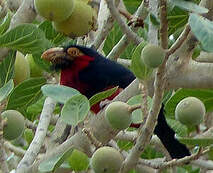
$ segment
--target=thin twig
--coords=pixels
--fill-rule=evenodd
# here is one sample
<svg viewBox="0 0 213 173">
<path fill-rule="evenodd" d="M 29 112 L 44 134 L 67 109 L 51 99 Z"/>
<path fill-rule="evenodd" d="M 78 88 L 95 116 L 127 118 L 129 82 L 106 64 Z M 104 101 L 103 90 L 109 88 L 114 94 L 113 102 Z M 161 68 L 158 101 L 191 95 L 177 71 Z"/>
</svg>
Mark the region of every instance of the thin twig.
<svg viewBox="0 0 213 173">
<path fill-rule="evenodd" d="M 187 24 L 184 30 L 177 40 L 176 41 L 167 52 L 167 56 L 169 56 L 175 52 L 178 48 L 180 48 L 183 43 L 186 39 L 190 31 L 190 26 Z"/>
<path fill-rule="evenodd" d="M 167 49 L 168 47 L 168 27 L 167 12 L 167 0 L 160 0 L 160 4 L 159 2 L 160 8 L 160 44 L 163 49 Z"/>
<path fill-rule="evenodd" d="M 113 17 L 115 18 L 124 34 L 126 34 L 127 38 L 133 42 L 133 43 L 137 45 L 142 42 L 142 40 L 136 33 L 131 30 L 128 26 L 122 19 L 120 16 L 120 15 L 114 4 L 114 1 L 112 0 L 108 0 L 106 1 L 109 9 Z"/>
</svg>

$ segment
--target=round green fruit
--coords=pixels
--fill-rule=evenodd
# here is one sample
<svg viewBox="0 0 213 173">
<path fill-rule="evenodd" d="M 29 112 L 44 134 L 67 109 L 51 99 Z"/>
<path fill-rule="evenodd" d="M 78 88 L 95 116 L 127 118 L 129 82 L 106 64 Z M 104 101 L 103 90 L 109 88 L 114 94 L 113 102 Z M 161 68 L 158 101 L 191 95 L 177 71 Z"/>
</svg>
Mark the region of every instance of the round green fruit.
<svg viewBox="0 0 213 173">
<path fill-rule="evenodd" d="M 72 13 L 74 6 L 73 0 L 36 0 L 34 1 L 36 10 L 40 16 L 41 16 L 47 19 L 47 20 L 59 22 L 66 20 Z"/>
<path fill-rule="evenodd" d="M 70 37 L 73 38 L 85 35 L 93 29 L 94 22 L 94 12 L 92 8 L 84 2 L 80 0 L 75 0 L 74 3 L 75 4 L 74 9 L 70 17 L 66 20 L 62 22 L 53 22 L 53 25 L 56 30 L 56 31 L 61 32 Z"/>
<path fill-rule="evenodd" d="M 91 159 L 91 166 L 95 173 L 118 173 L 121 167 L 123 160 L 123 158 L 121 154 L 115 149 L 111 147 L 102 147 L 97 150 L 96 150 Z"/>
<path fill-rule="evenodd" d="M 68 159 L 69 165 L 71 166 L 72 170 L 76 171 L 80 171 L 87 170 L 89 165 L 89 159 L 86 154 L 80 151 L 75 149 L 75 150 L 72 151 L 72 153 Z"/>
<path fill-rule="evenodd" d="M 183 124 L 189 126 L 195 126 L 200 124 L 203 120 L 203 118 L 206 112 L 205 107 L 202 101 L 195 97 L 188 97 L 180 101 L 176 107 L 175 112 L 175 118 L 181 122 Z"/>
<path fill-rule="evenodd" d="M 24 57 L 28 60 L 30 68 L 30 76 L 33 77 L 41 77 L 43 75 L 43 71 L 34 61 L 32 54 L 28 54 Z"/>
<path fill-rule="evenodd" d="M 24 119 L 23 115 L 19 112 L 15 110 L 8 110 L 6 111 L 5 111 L 1 114 L 4 119 L 6 119 L 6 123 L 4 127 L 3 128 L 3 137 L 8 140 L 13 140 L 21 136 L 24 130 L 25 122 L 24 124 Z"/>
<path fill-rule="evenodd" d="M 14 81 L 15 85 L 16 85 L 29 78 L 30 78 L 30 67 L 28 62 L 23 54 L 17 51 L 16 56 L 16 58 L 14 68 Z"/>
<path fill-rule="evenodd" d="M 162 64 L 165 58 L 165 54 L 164 50 L 160 47 L 155 45 L 149 44 L 145 46 L 141 53 L 141 57 L 145 65 L 151 68 L 155 68 Z"/>
<path fill-rule="evenodd" d="M 126 103 L 118 101 L 115 102 L 113 102 L 108 105 L 105 111 L 105 116 L 109 123 L 112 127 L 112 128 L 116 129 L 121 130 L 125 129 L 130 126 L 131 122 L 132 122 L 131 117 L 131 113 L 129 109 L 131 107 Z"/>
</svg>

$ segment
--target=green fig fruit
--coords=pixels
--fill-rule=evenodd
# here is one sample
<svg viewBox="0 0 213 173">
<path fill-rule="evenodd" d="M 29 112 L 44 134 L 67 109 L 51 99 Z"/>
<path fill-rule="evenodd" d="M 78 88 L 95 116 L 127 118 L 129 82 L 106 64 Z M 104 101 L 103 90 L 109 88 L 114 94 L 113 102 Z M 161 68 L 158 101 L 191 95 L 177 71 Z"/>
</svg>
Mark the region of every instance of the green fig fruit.
<svg viewBox="0 0 213 173">
<path fill-rule="evenodd" d="M 200 124 L 203 120 L 204 116 L 206 112 L 205 107 L 202 101 L 195 97 L 187 97 L 180 101 L 176 107 L 175 112 L 175 118 L 178 120 L 183 124 L 187 126 L 195 126 Z"/>
<path fill-rule="evenodd" d="M 121 167 L 123 160 L 123 156 L 115 149 L 114 148 L 105 146 L 106 147 L 102 147 L 97 150 L 96 150 L 91 159 L 91 166 L 95 173 L 118 173 Z"/>
</svg>

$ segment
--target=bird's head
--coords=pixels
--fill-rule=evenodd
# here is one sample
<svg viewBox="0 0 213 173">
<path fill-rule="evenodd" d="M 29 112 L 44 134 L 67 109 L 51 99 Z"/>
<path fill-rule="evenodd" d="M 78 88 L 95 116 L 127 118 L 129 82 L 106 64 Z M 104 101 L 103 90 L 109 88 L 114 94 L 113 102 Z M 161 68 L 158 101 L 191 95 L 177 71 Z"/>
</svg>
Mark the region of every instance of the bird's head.
<svg viewBox="0 0 213 173">
<path fill-rule="evenodd" d="M 63 69 L 68 67 L 75 61 L 80 58 L 86 61 L 87 60 L 91 58 L 95 59 L 94 58 L 94 56 L 91 56 L 90 53 L 92 50 L 91 48 L 75 45 L 68 45 L 70 46 L 63 47 L 59 47 L 51 48 L 47 50 L 44 52 L 43 53 L 41 57 L 45 60 L 51 62 L 53 70 L 54 69 Z"/>
</svg>

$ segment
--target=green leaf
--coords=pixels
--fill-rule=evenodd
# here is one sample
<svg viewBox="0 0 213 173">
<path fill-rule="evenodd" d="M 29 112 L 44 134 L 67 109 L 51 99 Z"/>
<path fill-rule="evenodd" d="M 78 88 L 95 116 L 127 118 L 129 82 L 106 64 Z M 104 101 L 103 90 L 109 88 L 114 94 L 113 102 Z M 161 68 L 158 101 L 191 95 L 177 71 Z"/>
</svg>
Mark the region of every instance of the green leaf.
<svg viewBox="0 0 213 173">
<path fill-rule="evenodd" d="M 188 11 L 202 14 L 205 13 L 209 12 L 207 11 L 209 10 L 196 4 L 192 2 L 181 0 L 171 0 L 172 3 L 177 6 Z"/>
<path fill-rule="evenodd" d="M 75 149 L 72 153 L 68 159 L 69 165 L 71 166 L 72 170 L 76 171 L 80 171 L 87 170 L 89 166 L 89 160 L 88 156 L 84 153 L 80 151 Z"/>
<path fill-rule="evenodd" d="M 109 33 L 105 42 L 103 50 L 106 55 L 109 54 L 109 53 L 113 48 L 120 40 L 123 34 L 117 23 L 116 22 L 113 28 L 110 33 Z M 122 57 L 126 58 L 133 53 L 132 52 L 132 51 L 134 47 L 134 44 L 130 43 L 125 49 L 126 50 L 123 50 L 121 55 L 119 56 Z"/>
<path fill-rule="evenodd" d="M 167 102 L 165 106 L 166 113 L 167 117 L 172 118 L 170 119 L 175 119 L 175 109 L 178 103 L 183 99 L 190 96 L 195 97 L 196 97 L 201 100 L 204 104 L 207 112 L 212 111 L 213 109 L 213 90 L 203 89 L 179 89 Z"/>
<path fill-rule="evenodd" d="M 16 53 L 15 51 L 10 51 L 8 56 L 5 58 L 4 59 L 2 63 L 0 65 L 0 77 L 1 81 L 0 86 L 1 87 L 9 81 L 9 80 L 13 78 L 14 74 L 14 65 L 15 61 Z"/>
<path fill-rule="evenodd" d="M 38 27 L 40 29 L 44 32 L 47 39 L 50 40 L 54 39 L 55 36 L 56 38 L 57 32 L 53 29 L 52 22 L 50 21 L 46 20 L 42 22 Z"/>
<path fill-rule="evenodd" d="M 26 111 L 28 116 L 28 119 L 32 121 L 36 120 L 37 117 L 41 112 L 43 108 L 44 103 L 46 98 L 44 95 L 43 97 L 41 97 L 38 101 L 33 104 L 29 106 L 28 106 Z"/>
<path fill-rule="evenodd" d="M 56 45 L 62 44 L 66 39 L 66 37 L 64 36 L 65 35 L 56 31 L 55 30 L 52 25 L 52 22 L 47 20 L 46 20 L 39 25 L 39 29 L 40 29 L 44 32 L 47 39 L 52 41 L 53 44 Z"/>
<path fill-rule="evenodd" d="M 1 89 L 0 87 L 0 102 L 1 102 L 6 98 L 7 98 L 9 94 L 10 94 L 14 87 L 14 84 L 12 79 L 6 83 Z"/>
<path fill-rule="evenodd" d="M 113 87 L 115 88 L 112 88 L 102 92 L 100 92 L 96 94 L 89 99 L 90 105 L 91 106 L 92 106 L 101 101 L 107 98 L 115 93 L 118 89 L 118 87 Z"/>
<path fill-rule="evenodd" d="M 73 151 L 73 148 L 72 148 L 67 151 L 61 154 L 59 154 L 55 156 L 51 157 L 47 160 L 42 161 L 40 164 L 38 169 L 40 170 L 38 171 L 45 172 L 51 172 L 49 171 L 55 172 L 53 171 L 60 167 L 60 164 L 61 166 L 63 162 L 70 156 Z"/>
<path fill-rule="evenodd" d="M 128 11 L 132 14 L 136 11 L 138 6 L 141 4 L 141 0 L 124 0 L 124 3 Z"/>
<path fill-rule="evenodd" d="M 23 53 L 27 53 L 32 54 L 39 52 L 42 52 L 48 48 L 52 46 L 50 42 L 45 37 L 45 35 L 42 30 L 39 29 L 36 25 L 32 24 L 21 24 L 16 27 L 5 33 L 0 37 L 0 46 L 3 47 L 7 47 L 13 49 L 18 50 Z"/>
<path fill-rule="evenodd" d="M 132 122 L 138 124 L 136 123 L 141 123 L 143 119 L 143 114 L 141 110 L 142 109 L 138 109 L 132 112 Z M 142 95 L 137 95 L 129 99 L 127 103 L 130 105 L 135 105 L 143 103 L 142 99 Z M 149 96 L 148 98 L 148 109 L 150 109 L 152 104 L 152 100 Z"/>
<path fill-rule="evenodd" d="M 187 22 L 188 24 L 188 12 L 187 12 L 176 6 L 175 7 L 171 9 L 168 13 L 168 18 L 167 16 L 169 26 L 169 30 L 168 31 L 169 35 L 171 35 L 180 29 L 184 27 Z"/>
<path fill-rule="evenodd" d="M 42 59 L 41 56 L 42 52 L 36 52 L 38 53 L 34 53 L 33 56 L 32 54 L 34 62 L 40 67 L 45 70 L 45 71 L 50 72 L 50 63 L 49 62 Z"/>
<path fill-rule="evenodd" d="M 189 21 L 190 26 L 193 33 L 200 42 L 201 42 L 203 49 L 209 52 L 213 52 L 213 45 L 212 47 L 213 39 L 213 22 L 203 17 L 196 14 L 190 14 Z"/>
<path fill-rule="evenodd" d="M 32 129 L 25 128 L 27 129 L 24 130 L 24 137 L 26 141 L 28 144 L 29 146 L 32 141 L 34 137 L 34 133 L 33 133 Z"/>
<path fill-rule="evenodd" d="M 68 101 L 71 97 L 77 94 L 79 94 L 79 91 L 73 88 L 64 86 L 62 85 L 51 84 L 47 84 L 43 86 L 42 87 L 41 89 L 44 95 L 50 97 L 56 101 L 63 104 Z"/>
<path fill-rule="evenodd" d="M 182 143 L 187 145 L 198 146 L 196 145 L 203 147 L 209 146 L 213 144 L 213 138 L 203 138 L 205 137 L 201 138 L 196 138 L 180 137 L 175 137 Z"/>
<path fill-rule="evenodd" d="M 77 126 L 78 123 L 83 121 L 86 117 L 90 109 L 90 105 L 88 100 L 85 95 L 77 94 L 79 95 L 75 95 L 68 100 L 64 105 L 61 112 L 61 117 L 63 121 L 70 125 Z"/>
<path fill-rule="evenodd" d="M 0 35 L 4 34 L 7 30 L 9 28 L 11 19 L 12 17 L 10 12 L 8 12 L 6 16 L 5 16 L 3 21 L 2 22 L 0 26 Z"/>
<path fill-rule="evenodd" d="M 40 91 L 41 86 L 45 84 L 46 83 L 46 79 L 44 78 L 31 78 L 29 79 L 24 81 L 15 87 L 15 88 L 12 92 L 9 98 L 7 106 L 7 109 L 22 110 L 21 112 L 23 112 L 23 109 L 32 104 L 36 102 L 41 96 L 41 89 Z"/>
<path fill-rule="evenodd" d="M 172 119 L 167 118 L 167 122 L 169 125 L 175 132 L 178 136 L 184 137 L 188 135 L 187 127 L 181 124 L 179 121 Z"/>
<path fill-rule="evenodd" d="M 126 151 L 130 150 L 133 146 L 133 143 L 129 141 L 118 140 L 117 143 L 117 144 L 121 150 L 125 150 Z"/>
<path fill-rule="evenodd" d="M 141 80 L 145 80 L 149 79 L 152 74 L 153 70 L 153 69 L 147 67 L 144 63 L 141 57 L 141 53 L 142 49 L 148 44 L 145 42 L 143 42 L 139 44 L 134 51 L 132 55 L 131 67 L 130 68 L 132 72 L 133 72 L 135 76 Z"/>
</svg>

